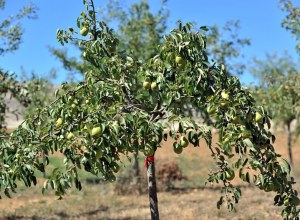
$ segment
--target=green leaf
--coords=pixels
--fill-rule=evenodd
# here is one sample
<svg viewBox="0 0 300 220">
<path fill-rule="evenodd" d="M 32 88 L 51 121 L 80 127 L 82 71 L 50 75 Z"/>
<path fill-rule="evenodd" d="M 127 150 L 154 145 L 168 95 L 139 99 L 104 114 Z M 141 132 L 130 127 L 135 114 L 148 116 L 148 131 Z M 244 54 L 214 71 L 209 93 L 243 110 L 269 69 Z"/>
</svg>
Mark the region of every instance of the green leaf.
<svg viewBox="0 0 300 220">
<path fill-rule="evenodd" d="M 172 116 L 168 118 L 168 122 L 171 122 L 177 119 L 178 119 L 178 115 L 172 115 Z"/>
<path fill-rule="evenodd" d="M 247 138 L 243 140 L 243 142 L 250 150 L 255 151 L 256 151 L 256 150 L 252 142 L 249 138 Z"/>
<path fill-rule="evenodd" d="M 286 159 L 282 158 L 281 157 L 280 166 L 283 173 L 290 174 L 291 169 L 290 165 Z"/>
<path fill-rule="evenodd" d="M 209 30 L 207 26 L 201 26 L 200 29 L 206 31 L 208 31 Z"/>
</svg>

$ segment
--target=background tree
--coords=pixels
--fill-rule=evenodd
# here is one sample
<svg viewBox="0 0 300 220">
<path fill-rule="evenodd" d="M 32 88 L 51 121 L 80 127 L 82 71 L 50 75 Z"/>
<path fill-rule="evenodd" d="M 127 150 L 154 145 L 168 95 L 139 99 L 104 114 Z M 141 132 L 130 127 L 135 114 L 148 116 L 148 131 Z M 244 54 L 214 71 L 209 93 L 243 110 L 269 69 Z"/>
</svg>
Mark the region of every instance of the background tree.
<svg viewBox="0 0 300 220">
<path fill-rule="evenodd" d="M 296 50 L 299 51 L 300 51 L 300 42 L 299 44 L 300 36 L 300 7 L 293 4 L 291 0 L 279 0 L 279 5 L 281 6 L 282 12 L 283 10 L 286 14 L 286 17 L 284 18 L 282 22 L 282 26 L 293 35 L 298 43 L 296 46 Z"/>
<path fill-rule="evenodd" d="M 224 203 L 232 211 L 242 192 L 231 184 L 237 171 L 242 181 L 253 182 L 262 190 L 276 192 L 275 205 L 284 206 L 282 214 L 286 219 L 299 219 L 299 211 L 296 207 L 300 202 L 296 192 L 293 188 L 294 180 L 289 177 L 290 170 L 289 164 L 276 153 L 272 144 L 275 138 L 264 126 L 270 127 L 270 118 L 263 108 L 256 105 L 249 91 L 242 88 L 238 79 L 226 73 L 225 65 L 210 64 L 206 50 L 206 37 L 202 30 L 194 30 L 191 24 L 179 25 L 167 35 L 159 46 L 158 54 L 144 62 L 134 59 L 124 51 L 118 49 L 118 40 L 108 26 L 103 22 L 97 22 L 93 1 L 84 1 L 87 13 L 82 13 L 77 24 L 83 38 L 78 41 L 76 28 L 58 32 L 58 41 L 65 43 L 76 40 L 86 53 L 85 59 L 93 66 L 84 76 L 84 80 L 72 88 L 67 84 L 62 85 L 63 93 L 55 92 L 58 98 L 48 107 L 37 111 L 31 118 L 27 120 L 10 136 L 9 141 L 1 141 L 0 157 L 5 165 L 0 168 L 1 184 L 4 193 L 9 196 L 17 188 L 17 180 L 21 180 L 27 187 L 36 184 L 35 170 L 44 170 L 44 164 L 40 162 L 40 152 L 52 153 L 59 150 L 64 156 L 64 167 L 54 169 L 44 185 L 44 190 L 51 186 L 58 196 L 62 196 L 73 183 L 80 190 L 81 185 L 77 169 L 83 169 L 95 175 L 102 176 L 107 180 L 115 181 L 114 173 L 119 171 L 120 163 L 128 153 L 138 150 L 146 155 L 150 204 L 152 219 L 159 219 L 155 182 L 154 154 L 164 138 L 174 140 L 174 152 L 180 154 L 189 143 L 197 147 L 201 138 L 205 140 L 216 162 L 216 169 L 209 174 L 208 182 L 221 183 L 224 195 L 219 199 L 218 206 Z M 181 111 L 182 103 L 190 102 L 192 107 L 206 106 L 214 122 L 213 127 L 220 131 L 219 143 L 212 144 L 211 127 L 198 123 L 191 117 Z M 108 51 L 112 46 L 116 46 L 116 50 Z M 51 120 L 46 124 L 40 123 L 46 120 Z M 179 126 L 175 128 L 174 124 L 178 122 Z M 251 169 L 256 172 L 250 174 Z"/>
<path fill-rule="evenodd" d="M 26 118 L 33 114 L 37 109 L 38 108 L 42 108 L 48 106 L 55 98 L 53 92 L 61 86 L 59 86 L 54 84 L 53 81 L 56 77 L 57 72 L 55 71 L 57 70 L 52 69 L 49 74 L 43 75 L 38 75 L 34 72 L 30 74 L 28 73 L 23 69 L 20 77 L 26 86 L 27 90 L 27 93 L 30 94 L 30 102 L 27 106 L 23 111 L 22 113 L 24 116 Z"/>
<path fill-rule="evenodd" d="M 30 96 L 28 92 L 27 87 L 23 84 L 17 81 L 16 80 L 14 76 L 0 70 L 0 133 L 6 133 L 6 125 L 5 120 L 7 111 L 9 110 L 5 102 L 5 96 L 10 94 L 12 98 L 13 97 L 16 98 L 19 102 L 25 106 L 27 106 L 30 102 Z M 20 112 L 15 112 L 16 115 L 20 114 Z"/>
<path fill-rule="evenodd" d="M 299 134 L 299 127 L 300 129 L 299 118 L 297 113 L 297 109 L 299 106 L 300 96 L 296 89 L 299 87 L 299 65 L 293 61 L 291 57 L 287 54 L 281 57 L 275 54 L 271 55 L 267 54 L 266 60 L 254 60 L 254 66 L 251 71 L 259 80 L 259 86 L 253 90 L 256 92 L 257 101 L 267 109 L 271 114 L 273 120 L 276 126 L 285 127 L 287 134 L 287 140 L 289 160 L 290 164 L 293 165 L 292 148 L 292 130 L 291 126 L 293 121 L 296 121 L 294 133 L 296 138 Z"/>
<path fill-rule="evenodd" d="M 231 21 L 227 21 L 223 27 L 219 27 L 216 25 L 209 27 L 209 30 L 207 34 L 207 48 L 208 54 L 215 62 L 226 65 L 228 73 L 235 75 L 242 75 L 246 67 L 242 61 L 237 61 L 237 58 L 243 58 L 243 53 L 242 49 L 245 47 L 250 45 L 251 43 L 250 39 L 241 37 L 239 31 L 241 29 L 239 20 L 233 20 Z"/>
<path fill-rule="evenodd" d="M 12 15 L 5 19 L 1 21 L 0 22 L 0 55 L 3 55 L 8 52 L 12 52 L 18 49 L 18 48 L 22 41 L 23 30 L 21 25 L 19 22 L 21 19 L 26 18 L 33 19 L 37 17 L 36 11 L 36 7 L 32 4 L 27 5 L 29 6 L 24 6 L 20 11 L 20 12 L 15 15 Z M 1 11 L 5 9 L 6 1 L 4 0 L 0 0 L 0 9 Z"/>
<path fill-rule="evenodd" d="M 3 56 L 7 53 L 13 52 L 17 50 L 22 41 L 23 30 L 21 25 L 19 21 L 24 18 L 28 18 L 31 19 L 36 18 L 36 7 L 32 4 L 27 5 L 29 6 L 24 6 L 17 15 L 12 15 L 3 20 L 0 21 L 0 56 Z M 6 127 L 5 122 L 5 116 L 8 108 L 4 100 L 7 93 L 10 93 L 13 97 L 17 98 L 20 102 L 26 106 L 30 100 L 28 97 L 29 94 L 26 87 L 22 82 L 18 82 L 15 75 L 9 74 L 4 70 L 0 68 L 0 129 L 2 133 Z M 6 1 L 4 0 L 0 0 L 0 11 L 3 11 L 5 9 Z"/>
<path fill-rule="evenodd" d="M 254 75 L 259 78 L 259 88 L 255 88 L 256 95 L 258 102 L 265 106 L 271 114 L 277 126 L 284 126 L 287 131 L 287 140 L 289 160 L 291 164 L 293 164 L 292 143 L 292 137 L 294 133 L 296 139 L 299 134 L 299 115 L 300 111 L 299 100 L 299 65 L 293 61 L 293 59 L 287 54 L 281 57 L 276 54 L 270 55 L 268 54 L 265 60 L 254 59 L 254 65 L 255 67 L 250 70 Z M 288 32 L 289 30 L 298 42 L 300 38 L 300 8 L 293 5 L 292 1 L 288 0 L 280 0 L 279 4 L 286 15 L 282 22 L 282 25 Z M 294 132 L 291 131 L 291 125 L 294 120 L 296 122 Z M 300 44 L 298 43 L 295 50 L 300 51 Z"/>
</svg>

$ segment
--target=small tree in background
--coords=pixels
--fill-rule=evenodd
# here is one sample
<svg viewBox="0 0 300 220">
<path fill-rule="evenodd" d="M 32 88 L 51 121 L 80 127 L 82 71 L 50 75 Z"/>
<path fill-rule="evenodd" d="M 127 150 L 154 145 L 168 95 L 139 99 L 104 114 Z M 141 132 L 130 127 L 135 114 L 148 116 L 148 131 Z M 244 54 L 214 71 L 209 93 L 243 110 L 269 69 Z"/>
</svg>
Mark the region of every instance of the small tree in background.
<svg viewBox="0 0 300 220">
<path fill-rule="evenodd" d="M 282 27 L 283 27 L 293 35 L 298 43 L 296 46 L 296 49 L 299 53 L 300 49 L 300 42 L 299 44 L 300 38 L 300 7 L 298 6 L 294 6 L 294 5 L 291 0 L 279 0 L 279 4 L 281 7 L 282 11 L 283 11 L 287 14 L 285 18 L 283 19 L 282 23 Z"/>
<path fill-rule="evenodd" d="M 8 72 L 2 72 L 0 69 L 0 133 L 6 133 L 6 122 L 5 122 L 7 111 L 8 113 L 9 109 L 5 102 L 5 98 L 9 93 L 11 97 L 12 97 L 16 98 L 22 105 L 27 106 L 30 102 L 30 96 L 28 93 L 27 87 L 21 83 L 17 81 L 13 75 L 6 73 Z M 12 112 L 16 114 L 16 118 L 21 112 Z"/>
<path fill-rule="evenodd" d="M 159 219 L 155 175 L 155 152 L 163 140 L 172 139 L 175 153 L 180 154 L 189 143 L 199 147 L 199 140 L 203 137 L 215 160 L 217 168 L 209 174 L 208 181 L 222 184 L 223 194 L 218 203 L 219 208 L 224 202 L 229 209 L 233 210 L 241 195 L 240 189 L 234 187 L 231 182 L 235 177 L 236 172 L 243 181 L 254 182 L 261 190 L 277 192 L 274 201 L 275 205 L 283 206 L 282 214 L 285 219 L 299 219 L 299 211 L 296 206 L 300 204 L 297 191 L 293 189 L 294 179 L 289 177 L 290 169 L 289 164 L 276 153 L 272 144 L 276 138 L 264 126 L 270 127 L 270 118 L 263 108 L 256 106 L 254 100 L 249 92 L 242 88 L 238 79 L 226 73 L 225 65 L 210 64 L 206 50 L 206 36 L 201 29 L 194 30 L 190 23 L 183 25 L 179 23 L 178 27 L 165 36 L 159 47 L 157 54 L 145 62 L 134 59 L 124 51 L 118 49 L 118 40 L 108 26 L 103 22 L 97 22 L 93 1 L 84 1 L 87 10 L 78 19 L 78 27 L 83 38 L 78 41 L 76 29 L 72 28 L 67 31 L 58 30 L 58 40 L 64 44 L 75 39 L 84 50 L 86 60 L 94 67 L 85 73 L 84 80 L 71 88 L 66 84 L 62 85 L 63 95 L 56 91 L 57 99 L 48 107 L 38 111 L 15 130 L 7 141 L 1 141 L 0 159 L 5 165 L 0 168 L 1 188 L 7 196 L 16 190 L 18 179 L 28 186 L 36 183 L 35 170 L 44 170 L 44 164 L 40 162 L 40 152 L 52 153 L 59 150 L 64 156 L 64 167 L 54 169 L 44 184 L 44 191 L 49 187 L 54 189 L 57 196 L 62 196 L 73 184 L 78 190 L 82 188 L 77 169 L 82 169 L 95 175 L 102 176 L 109 181 L 115 181 L 115 173 L 119 171 L 122 158 L 137 150 L 146 154 L 151 219 Z M 182 103 L 189 103 L 192 107 L 205 106 L 214 122 L 213 127 L 220 131 L 219 143 L 212 144 L 211 127 L 198 123 L 181 111 Z M 51 120 L 46 124 L 42 124 L 46 120 Z M 178 123 L 178 128 L 173 124 Z"/>
<path fill-rule="evenodd" d="M 30 102 L 26 108 L 24 109 L 22 113 L 24 116 L 26 118 L 33 114 L 37 109 L 42 108 L 48 106 L 53 100 L 54 102 L 55 97 L 53 93 L 55 90 L 59 88 L 60 87 L 56 85 L 52 82 L 56 77 L 56 72 L 53 68 L 49 74 L 43 76 L 39 76 L 35 73 L 29 74 L 24 71 L 21 75 L 22 81 L 24 81 L 27 89 L 27 93 L 30 94 Z"/>
<path fill-rule="evenodd" d="M 207 47 L 208 55 L 216 62 L 227 66 L 227 72 L 233 75 L 242 75 L 246 67 L 244 63 L 235 59 L 243 57 L 242 49 L 245 47 L 250 45 L 251 43 L 249 38 L 242 38 L 239 33 L 240 27 L 240 22 L 237 20 L 227 21 L 223 27 L 219 27 L 215 25 L 209 28 L 207 35 Z"/>
<path fill-rule="evenodd" d="M 25 6 L 20 10 L 20 12 L 15 15 L 12 15 L 0 21 L 0 55 L 4 55 L 6 53 L 16 51 L 21 43 L 22 42 L 22 38 L 23 32 L 21 24 L 18 22 L 22 19 L 25 18 L 33 19 L 37 17 L 36 11 L 36 7 L 32 4 Z M 6 0 L 0 0 L 0 11 L 5 10 Z"/>
<path fill-rule="evenodd" d="M 23 7 L 20 12 L 13 16 L 10 16 L 0 21 L 0 56 L 3 56 L 7 53 L 13 52 L 17 50 L 22 41 L 22 37 L 23 33 L 22 27 L 19 22 L 22 19 L 26 17 L 30 19 L 36 18 L 36 9 L 34 5 L 31 4 Z M 0 132 L 5 132 L 6 125 L 5 122 L 5 118 L 6 114 L 9 109 L 4 100 L 5 96 L 9 93 L 13 97 L 17 98 L 20 103 L 26 106 L 28 105 L 30 101 L 28 92 L 26 87 L 23 83 L 18 81 L 15 76 L 0 68 Z M 0 11 L 5 10 L 6 1 L 4 0 L 0 0 Z"/>
<path fill-rule="evenodd" d="M 258 103 L 264 106 L 267 111 L 271 113 L 272 118 L 276 126 L 285 127 L 287 134 L 287 145 L 290 165 L 293 165 L 292 140 L 292 135 L 293 135 L 291 126 L 293 121 L 296 121 L 294 133 L 296 138 L 299 134 L 300 125 L 297 111 L 299 107 L 300 95 L 297 91 L 300 85 L 299 70 L 299 65 L 293 62 L 292 58 L 286 54 L 285 56 L 279 57 L 275 54 L 273 55 L 267 55 L 266 60 L 254 60 L 254 68 L 250 69 L 254 76 L 259 77 L 259 87 L 254 89 Z"/>
</svg>

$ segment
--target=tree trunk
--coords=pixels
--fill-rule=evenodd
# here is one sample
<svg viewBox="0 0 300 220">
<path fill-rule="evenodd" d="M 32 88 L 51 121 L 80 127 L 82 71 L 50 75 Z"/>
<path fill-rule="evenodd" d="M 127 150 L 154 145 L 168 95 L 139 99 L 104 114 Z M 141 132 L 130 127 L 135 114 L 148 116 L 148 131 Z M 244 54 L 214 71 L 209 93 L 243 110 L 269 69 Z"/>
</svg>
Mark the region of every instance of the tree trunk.
<svg viewBox="0 0 300 220">
<path fill-rule="evenodd" d="M 291 166 L 292 168 L 293 166 L 293 160 L 292 149 L 291 140 L 292 142 L 291 138 L 292 140 L 291 135 L 291 122 L 288 122 L 287 125 L 287 134 L 288 150 L 288 156 L 289 162 Z"/>
<path fill-rule="evenodd" d="M 134 183 L 137 188 L 137 193 L 140 194 L 141 194 L 142 190 L 141 191 L 140 176 L 140 168 L 138 158 L 138 151 L 137 151 L 135 152 L 134 153 L 133 162 L 134 178 L 133 176 L 134 180 Z"/>
<path fill-rule="evenodd" d="M 146 158 L 145 164 L 147 168 L 147 178 L 148 184 L 149 200 L 150 204 L 151 220 L 159 220 L 158 202 L 157 197 L 156 179 L 155 175 L 155 171 L 154 156 L 151 156 Z"/>
</svg>

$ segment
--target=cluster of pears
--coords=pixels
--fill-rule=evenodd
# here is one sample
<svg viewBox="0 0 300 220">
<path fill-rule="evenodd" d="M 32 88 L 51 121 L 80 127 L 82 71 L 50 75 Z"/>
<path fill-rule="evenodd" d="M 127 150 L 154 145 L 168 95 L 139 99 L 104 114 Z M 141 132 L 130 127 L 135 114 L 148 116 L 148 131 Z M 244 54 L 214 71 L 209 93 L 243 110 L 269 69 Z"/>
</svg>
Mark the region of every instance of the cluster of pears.
<svg viewBox="0 0 300 220">
<path fill-rule="evenodd" d="M 96 126 L 92 128 L 89 133 L 90 133 L 91 137 L 95 138 L 99 137 L 102 133 L 102 128 L 100 126 Z M 76 112 L 77 108 L 78 100 L 76 100 L 73 96 L 69 96 L 68 99 L 68 101 L 72 110 Z M 58 128 L 62 126 L 64 121 L 62 117 L 61 117 L 57 119 L 55 123 L 55 126 Z M 69 140 L 74 139 L 75 136 L 73 132 L 68 132 L 66 136 L 67 139 Z M 85 104 L 89 104 L 90 101 L 87 99 L 85 102 Z M 88 130 L 86 126 L 85 125 L 84 130 Z"/>
<path fill-rule="evenodd" d="M 103 130 L 101 126 L 96 126 L 89 130 L 85 125 L 84 130 L 88 130 L 91 137 L 95 139 L 101 136 Z M 119 164 L 115 162 L 111 162 L 110 166 L 113 172 L 116 173 L 120 170 L 120 168 Z M 98 160 L 103 156 L 103 152 L 101 148 L 99 148 L 96 152 L 95 158 Z M 58 118 L 56 121 L 55 126 L 58 128 L 60 128 L 63 124 L 64 121 L 63 118 Z M 66 136 L 66 139 L 71 140 L 75 138 L 75 136 L 73 132 L 68 132 Z M 114 122 L 113 125 L 114 129 L 116 127 L 116 123 L 118 122 Z"/>
<path fill-rule="evenodd" d="M 230 94 L 228 91 L 224 90 L 221 92 L 220 107 L 222 109 L 227 109 L 229 105 Z M 255 113 L 255 122 L 259 124 L 262 124 L 264 117 L 261 112 L 257 111 Z M 212 105 L 208 105 L 206 110 L 209 115 L 213 115 L 216 112 L 217 108 L 217 107 Z M 241 121 L 239 116 L 235 115 L 236 116 L 232 116 L 232 123 L 237 124 L 239 124 Z"/>
<path fill-rule="evenodd" d="M 148 90 L 149 89 L 151 88 L 153 90 L 157 87 L 157 83 L 155 82 L 156 81 L 152 82 L 148 79 L 144 79 L 146 80 L 143 82 L 143 88 Z"/>
<path fill-rule="evenodd" d="M 181 136 L 179 140 L 179 143 L 173 145 L 173 149 L 175 153 L 180 154 L 182 153 L 184 147 L 185 148 L 187 147 L 189 143 L 188 139 L 184 136 Z"/>
<path fill-rule="evenodd" d="M 221 97 L 220 108 L 223 109 L 227 109 L 227 108 L 229 104 L 229 99 L 230 95 L 228 91 L 224 90 L 221 93 Z M 212 105 L 208 105 L 206 110 L 209 115 L 213 115 L 216 112 L 217 108 L 217 107 Z"/>
<path fill-rule="evenodd" d="M 102 128 L 99 126 L 95 126 L 97 127 L 93 127 L 90 132 L 91 137 L 96 138 L 98 138 L 102 133 Z M 62 119 L 61 117 L 56 120 L 55 125 L 58 129 L 59 128 L 62 126 L 63 122 L 63 117 Z M 75 133 L 69 132 L 66 137 L 68 140 L 73 139 L 75 137 L 74 134 Z"/>
<path fill-rule="evenodd" d="M 226 109 L 228 106 L 229 102 L 228 99 L 229 101 L 229 96 L 230 96 L 228 92 L 224 90 L 221 92 L 222 102 L 221 101 L 220 105 L 222 109 Z"/>
</svg>

